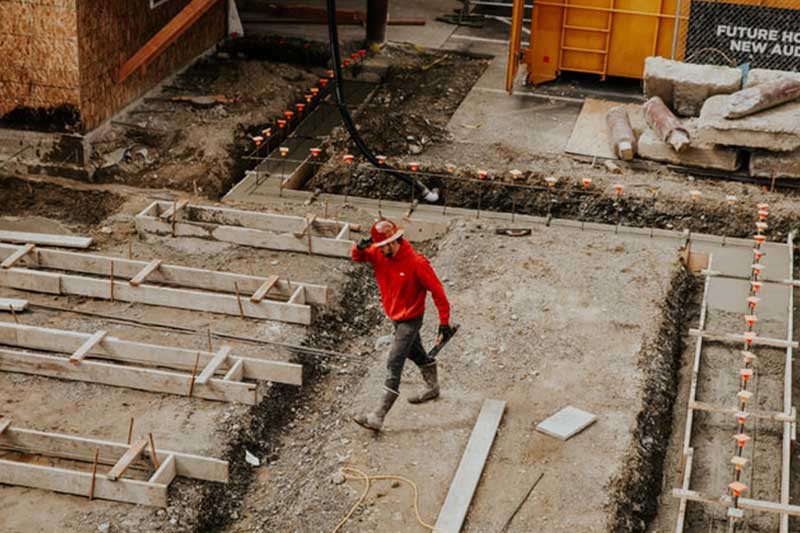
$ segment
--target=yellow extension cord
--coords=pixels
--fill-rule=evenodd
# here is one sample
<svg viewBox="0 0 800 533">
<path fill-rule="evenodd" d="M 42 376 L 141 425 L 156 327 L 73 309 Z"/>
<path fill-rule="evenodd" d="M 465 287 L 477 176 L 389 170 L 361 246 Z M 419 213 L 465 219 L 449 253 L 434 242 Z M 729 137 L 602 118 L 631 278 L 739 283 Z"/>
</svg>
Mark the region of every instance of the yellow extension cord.
<svg viewBox="0 0 800 533">
<path fill-rule="evenodd" d="M 350 467 L 343 467 L 338 470 L 343 474 L 345 479 L 356 480 L 363 480 L 365 483 L 364 491 L 359 498 L 340 522 L 334 528 L 333 533 L 337 533 L 347 522 L 356 510 L 363 502 L 368 494 L 371 487 L 372 481 L 381 480 L 394 480 L 403 482 L 411 486 L 414 492 L 414 509 L 418 523 L 431 531 L 435 531 L 435 527 L 425 522 L 421 517 L 419 509 L 419 493 L 417 485 L 411 480 L 401 476 L 393 475 L 378 475 L 370 476 L 358 469 Z M 348 476 L 348 472 L 357 474 Z"/>
</svg>

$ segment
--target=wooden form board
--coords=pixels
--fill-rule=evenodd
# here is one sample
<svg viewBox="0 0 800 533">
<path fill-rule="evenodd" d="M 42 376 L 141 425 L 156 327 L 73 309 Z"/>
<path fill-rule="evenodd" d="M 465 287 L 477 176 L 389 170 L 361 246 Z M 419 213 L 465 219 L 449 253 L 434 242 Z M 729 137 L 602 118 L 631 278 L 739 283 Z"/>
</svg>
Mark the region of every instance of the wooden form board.
<svg viewBox="0 0 800 533">
<path fill-rule="evenodd" d="M 350 223 L 331 220 L 315 219 L 311 227 L 316 233 L 311 236 L 309 244 L 304 231 L 305 217 L 291 216 L 198 205 L 188 205 L 174 223 L 163 218 L 159 213 L 170 208 L 170 202 L 156 201 L 134 218 L 137 229 L 141 234 L 171 235 L 177 237 L 194 237 L 227 242 L 259 248 L 308 253 L 323 255 L 336 257 L 349 258 L 354 241 L 350 240 Z"/>
<path fill-rule="evenodd" d="M 210 481 L 228 483 L 228 462 L 195 455 L 156 449 L 155 455 L 161 465 L 148 481 L 133 480 L 122 477 L 113 480 L 106 474 L 99 472 L 93 478 L 92 474 L 81 471 L 0 459 L 0 483 L 41 489 L 84 496 L 91 494 L 96 498 L 153 506 L 166 507 L 168 485 L 176 475 Z M 131 449 L 131 445 L 26 429 L 10 426 L 0 434 L 0 449 L 24 454 L 39 455 L 89 463 L 93 462 L 96 451 L 98 465 L 117 465 Z M 152 449 L 144 447 L 127 463 L 130 468 L 150 470 Z"/>
<path fill-rule="evenodd" d="M 37 270 L 15 266 L 0 270 L 0 285 L 23 290 L 53 294 L 68 294 L 227 314 L 310 325 L 312 314 L 310 304 L 325 305 L 328 299 L 328 287 L 280 280 L 273 285 L 266 298 L 257 302 L 251 301 L 248 296 L 256 292 L 269 278 L 165 265 L 151 273 L 147 284 L 132 286 L 128 281 L 118 281 L 119 277 L 132 279 L 150 263 L 146 262 L 50 250 L 39 250 L 20 259 L 19 264 L 54 270 L 82 273 L 78 275 Z M 19 251 L 19 247 L 0 244 L 0 260 Z M 287 302 L 300 286 L 304 290 L 306 303 Z M 201 288 L 211 292 L 189 290 L 184 287 Z M 85 274 L 99 275 L 105 278 L 89 277 Z M 114 278 L 113 284 L 110 276 L 113 268 Z M 236 297 L 237 287 L 242 296 Z"/>
<path fill-rule="evenodd" d="M 141 343 L 125 340 L 112 336 L 106 336 L 101 344 L 92 347 L 85 357 L 145 366 L 154 366 L 191 372 L 196 358 L 200 369 L 206 367 L 216 353 L 174 347 Z M 0 344 L 28 349 L 67 354 L 72 354 L 91 338 L 92 334 L 3 322 L 0 322 Z M 221 364 L 217 375 L 230 371 L 236 364 L 240 362 L 241 378 L 282 383 L 293 385 L 302 385 L 302 365 L 251 357 L 244 357 L 229 353 L 227 360 Z"/>
<path fill-rule="evenodd" d="M 477 488 L 486 460 L 488 456 L 505 409 L 506 401 L 490 400 L 485 400 L 464 453 L 436 522 L 435 531 L 443 533 L 458 533 L 461 529 L 474 493 Z"/>
<path fill-rule="evenodd" d="M 0 242 L 19 244 L 25 244 L 30 243 L 35 245 L 71 248 L 85 249 L 91 246 L 93 239 L 89 237 L 22 232 L 14 231 L 0 230 Z"/>
<path fill-rule="evenodd" d="M 9 312 L 12 310 L 15 312 L 21 312 L 25 310 L 28 305 L 28 301 L 20 299 L 0 298 L 0 312 Z"/>
</svg>

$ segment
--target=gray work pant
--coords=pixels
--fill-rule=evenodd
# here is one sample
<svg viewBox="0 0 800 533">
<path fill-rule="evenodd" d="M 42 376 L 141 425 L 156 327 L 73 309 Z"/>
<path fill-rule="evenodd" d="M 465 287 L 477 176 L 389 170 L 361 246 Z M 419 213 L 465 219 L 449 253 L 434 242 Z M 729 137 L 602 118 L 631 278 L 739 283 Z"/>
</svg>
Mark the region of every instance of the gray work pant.
<svg viewBox="0 0 800 533">
<path fill-rule="evenodd" d="M 429 358 L 422 345 L 420 334 L 423 318 L 423 316 L 412 320 L 395 322 L 395 331 L 394 340 L 388 357 L 387 366 L 388 374 L 384 386 L 392 392 L 398 393 L 403 369 L 406 359 L 410 359 L 419 367 L 435 363 L 435 359 Z"/>
</svg>

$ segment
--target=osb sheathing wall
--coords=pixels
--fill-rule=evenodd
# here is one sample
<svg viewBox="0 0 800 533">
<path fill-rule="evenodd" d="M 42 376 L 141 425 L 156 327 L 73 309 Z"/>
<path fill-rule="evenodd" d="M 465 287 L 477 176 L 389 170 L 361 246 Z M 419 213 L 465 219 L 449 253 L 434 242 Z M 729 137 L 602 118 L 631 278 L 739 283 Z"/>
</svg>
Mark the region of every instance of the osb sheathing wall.
<svg viewBox="0 0 800 533">
<path fill-rule="evenodd" d="M 77 0 L 77 15 L 79 39 L 80 90 L 81 94 L 80 108 L 85 130 L 90 130 L 158 83 L 162 79 L 184 66 L 192 59 L 225 37 L 227 20 L 226 0 L 221 0 L 143 71 L 137 72 L 122 84 L 116 83 L 116 75 L 122 62 L 134 54 L 187 4 L 190 0 L 168 0 L 151 10 L 149 0 Z"/>
<path fill-rule="evenodd" d="M 62 106 L 80 107 L 80 83 L 76 7 L 76 0 L 0 0 L 0 75 L 0 119 L 15 110 L 24 108 L 39 109 L 52 109 Z"/>
</svg>

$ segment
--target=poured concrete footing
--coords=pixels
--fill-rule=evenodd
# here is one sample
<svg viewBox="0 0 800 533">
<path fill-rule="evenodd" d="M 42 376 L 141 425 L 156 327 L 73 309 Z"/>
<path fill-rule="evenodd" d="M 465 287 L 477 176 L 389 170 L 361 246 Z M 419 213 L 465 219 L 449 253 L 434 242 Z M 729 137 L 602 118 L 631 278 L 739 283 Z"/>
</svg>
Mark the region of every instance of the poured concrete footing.
<svg viewBox="0 0 800 533">
<path fill-rule="evenodd" d="M 0 132 L 0 164 L 5 163 L 6 169 L 16 169 L 32 174 L 42 174 L 65 177 L 86 181 L 91 179 L 93 172 L 90 164 L 91 146 L 87 137 L 81 134 L 40 132 L 2 128 Z"/>
</svg>

